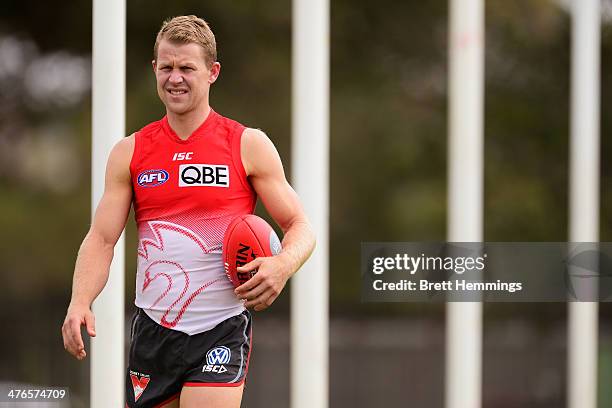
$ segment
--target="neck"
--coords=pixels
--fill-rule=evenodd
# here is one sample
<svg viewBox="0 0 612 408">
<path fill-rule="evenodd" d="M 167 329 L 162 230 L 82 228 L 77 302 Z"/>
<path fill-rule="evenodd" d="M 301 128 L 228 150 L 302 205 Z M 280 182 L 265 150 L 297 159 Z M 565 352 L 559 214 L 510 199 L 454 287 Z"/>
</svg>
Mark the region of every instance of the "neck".
<svg viewBox="0 0 612 408">
<path fill-rule="evenodd" d="M 208 103 L 202 105 L 202 108 L 180 114 L 175 113 L 167 110 L 167 116 L 170 127 L 172 128 L 179 138 L 186 140 L 206 119 L 210 113 L 211 108 Z"/>
</svg>

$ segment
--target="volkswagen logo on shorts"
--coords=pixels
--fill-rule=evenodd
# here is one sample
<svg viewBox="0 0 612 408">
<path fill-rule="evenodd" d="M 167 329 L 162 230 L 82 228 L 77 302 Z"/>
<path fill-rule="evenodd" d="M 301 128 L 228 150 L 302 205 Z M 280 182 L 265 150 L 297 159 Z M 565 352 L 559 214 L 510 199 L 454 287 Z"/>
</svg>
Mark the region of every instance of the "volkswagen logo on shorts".
<svg viewBox="0 0 612 408">
<path fill-rule="evenodd" d="M 137 178 L 138 185 L 142 187 L 154 187 L 162 184 L 166 182 L 169 178 L 169 174 L 166 170 L 160 169 L 153 169 L 151 170 L 147 170 L 140 173 Z"/>
<path fill-rule="evenodd" d="M 229 363 L 231 355 L 231 352 L 229 348 L 224 346 L 218 346 L 209 350 L 206 355 L 206 360 L 208 365 L 221 365 Z"/>
</svg>

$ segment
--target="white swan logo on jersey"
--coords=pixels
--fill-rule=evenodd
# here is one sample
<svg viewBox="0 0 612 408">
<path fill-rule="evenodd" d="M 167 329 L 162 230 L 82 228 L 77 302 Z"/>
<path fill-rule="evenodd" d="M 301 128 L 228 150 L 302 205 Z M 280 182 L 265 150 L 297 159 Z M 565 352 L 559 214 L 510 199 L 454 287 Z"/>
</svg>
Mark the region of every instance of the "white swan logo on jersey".
<svg viewBox="0 0 612 408">
<path fill-rule="evenodd" d="M 200 187 L 204 186 L 221 187 L 229 187 L 229 167 L 225 165 L 199 164 L 184 164 L 179 166 L 179 187 Z"/>
<path fill-rule="evenodd" d="M 153 234 L 154 239 L 142 238 L 139 244 L 138 250 L 139 276 L 142 270 L 143 274 L 138 283 L 137 289 L 151 301 L 146 309 L 164 310 L 160 323 L 165 327 L 172 328 L 176 326 L 183 316 L 187 308 L 199 294 L 221 278 L 211 280 L 196 287 L 190 281 L 190 273 L 198 273 L 199 266 L 203 261 L 203 257 L 215 249 L 208 246 L 192 231 L 180 225 L 168 222 L 158 221 L 151 221 L 148 225 Z M 175 294 L 174 299 L 167 295 L 171 292 Z"/>
<path fill-rule="evenodd" d="M 166 170 L 160 169 L 154 169 L 150 170 L 147 170 L 140 173 L 137 178 L 138 185 L 145 187 L 154 187 L 165 183 L 169 178 L 169 174 Z"/>
<path fill-rule="evenodd" d="M 231 352 L 229 348 L 225 346 L 218 346 L 214 348 L 209 350 L 206 355 L 206 360 L 207 364 L 203 366 L 202 372 L 206 372 L 223 373 L 229 370 L 223 365 L 229 363 L 231 356 Z"/>
</svg>

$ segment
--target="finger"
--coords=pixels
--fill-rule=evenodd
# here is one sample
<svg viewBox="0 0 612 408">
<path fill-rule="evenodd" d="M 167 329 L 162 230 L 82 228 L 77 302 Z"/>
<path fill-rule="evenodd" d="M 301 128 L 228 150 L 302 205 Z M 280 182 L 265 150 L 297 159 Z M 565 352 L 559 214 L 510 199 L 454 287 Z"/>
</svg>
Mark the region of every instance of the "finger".
<svg viewBox="0 0 612 408">
<path fill-rule="evenodd" d="M 273 291 L 271 295 L 268 298 L 258 305 L 254 307 L 255 312 L 256 311 L 260 311 L 266 309 L 270 306 L 271 306 L 278 296 L 278 293 L 277 293 Z"/>
<path fill-rule="evenodd" d="M 270 298 L 273 294 L 274 292 L 272 289 L 268 288 L 268 289 L 256 298 L 245 302 L 245 307 L 249 308 L 255 306 L 255 310 L 257 310 L 257 306 L 264 305 L 266 304 L 266 300 Z"/>
<path fill-rule="evenodd" d="M 82 350 L 75 354 L 75 357 L 79 360 L 83 360 L 86 356 L 87 354 L 85 350 Z"/>
<path fill-rule="evenodd" d="M 85 353 L 83 347 L 79 348 L 78 340 L 74 334 L 74 330 L 73 319 L 67 319 L 62 327 L 62 333 L 64 345 L 65 350 L 74 357 L 80 360 L 84 358 Z M 76 320 L 76 327 L 80 335 L 80 326 Z"/>
<path fill-rule="evenodd" d="M 65 321 L 62 327 L 62 334 L 64 345 L 65 350 L 70 353 L 70 354 L 75 355 L 75 347 L 72 340 L 72 335 L 70 330 L 69 321 Z"/>
<path fill-rule="evenodd" d="M 93 313 L 87 313 L 85 316 L 85 322 L 87 329 L 88 334 L 93 337 L 97 336 L 96 335 L 95 328 L 95 317 Z"/>
<path fill-rule="evenodd" d="M 243 292 L 248 291 L 254 288 L 258 285 L 263 281 L 263 276 L 260 274 L 256 274 L 246 282 L 240 286 L 235 289 L 235 293 L 239 295 Z"/>
<path fill-rule="evenodd" d="M 64 346 L 65 350 L 70 354 L 75 357 L 77 357 L 77 351 L 76 347 L 73 343 L 72 339 L 67 327 L 66 327 L 63 334 Z"/>
<path fill-rule="evenodd" d="M 264 259 L 265 258 L 259 257 L 261 258 L 257 258 L 250 262 L 236 269 L 240 272 L 248 272 L 256 269 L 260 266 Z"/>
<path fill-rule="evenodd" d="M 69 352 L 70 347 L 69 342 L 69 337 L 67 336 L 66 325 L 64 324 L 61 329 L 62 335 L 63 343 L 65 350 Z"/>
<path fill-rule="evenodd" d="M 66 342 L 65 347 L 66 351 L 71 355 L 76 358 L 79 358 L 80 351 L 78 349 L 72 342 L 71 340 L 70 340 Z"/>
<path fill-rule="evenodd" d="M 267 288 L 268 287 L 262 283 L 264 282 L 262 282 L 254 288 L 245 292 L 241 292 L 238 296 L 239 298 L 248 300 L 252 300 L 254 299 L 263 293 Z"/>
<path fill-rule="evenodd" d="M 74 320 L 70 325 L 69 329 L 70 333 L 69 334 L 73 349 L 77 351 L 83 350 L 84 346 L 83 341 L 81 336 L 81 332 L 80 328 L 82 323 L 78 321 Z"/>
<path fill-rule="evenodd" d="M 237 268 L 235 269 L 239 272 L 253 272 L 253 276 L 256 273 L 258 268 L 260 267 L 264 260 L 264 258 L 256 258 L 252 260 L 252 261 Z"/>
</svg>

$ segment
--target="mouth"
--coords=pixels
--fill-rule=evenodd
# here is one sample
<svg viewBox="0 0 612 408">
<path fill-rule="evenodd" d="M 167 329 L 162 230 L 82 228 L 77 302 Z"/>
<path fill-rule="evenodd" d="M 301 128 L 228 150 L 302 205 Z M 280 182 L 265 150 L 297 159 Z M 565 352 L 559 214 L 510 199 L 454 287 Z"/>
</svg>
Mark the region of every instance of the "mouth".
<svg viewBox="0 0 612 408">
<path fill-rule="evenodd" d="M 170 95 L 174 96 L 178 96 L 182 95 L 187 94 L 188 91 L 184 89 L 166 89 L 166 90 Z"/>
</svg>

